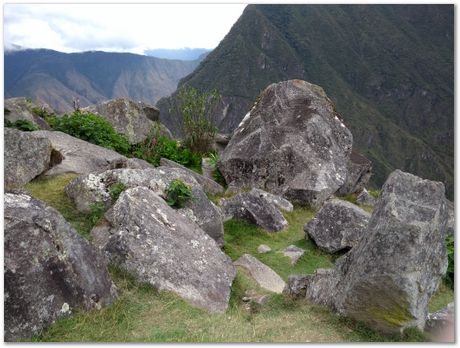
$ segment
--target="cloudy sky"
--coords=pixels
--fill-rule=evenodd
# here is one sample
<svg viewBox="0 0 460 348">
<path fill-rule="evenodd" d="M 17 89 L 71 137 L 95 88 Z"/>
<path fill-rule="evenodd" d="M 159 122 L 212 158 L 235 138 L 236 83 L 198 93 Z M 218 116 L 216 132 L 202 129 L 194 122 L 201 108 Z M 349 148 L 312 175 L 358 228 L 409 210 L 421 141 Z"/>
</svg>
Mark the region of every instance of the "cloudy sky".
<svg viewBox="0 0 460 348">
<path fill-rule="evenodd" d="M 118 51 L 142 53 L 147 49 L 158 48 L 213 48 L 218 45 L 244 10 L 245 4 L 4 4 L 4 48 L 9 49 L 16 45 L 26 48 L 47 48 L 65 52 L 74 52 L 91 50 Z"/>
</svg>

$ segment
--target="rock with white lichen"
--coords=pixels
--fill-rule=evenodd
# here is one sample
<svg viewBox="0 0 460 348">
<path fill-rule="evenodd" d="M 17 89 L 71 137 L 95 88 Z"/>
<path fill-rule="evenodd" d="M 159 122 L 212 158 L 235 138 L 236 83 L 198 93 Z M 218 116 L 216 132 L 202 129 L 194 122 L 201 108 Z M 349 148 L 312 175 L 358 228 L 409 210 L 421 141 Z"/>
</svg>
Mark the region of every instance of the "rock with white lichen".
<svg viewBox="0 0 460 348">
<path fill-rule="evenodd" d="M 200 227 L 167 205 L 163 199 L 147 187 L 136 187 L 124 191 L 114 205 L 105 214 L 105 221 L 92 230 L 93 242 L 106 256 L 109 261 L 134 275 L 139 282 L 147 283 L 160 290 L 172 291 L 191 304 L 212 312 L 223 312 L 227 307 L 230 294 L 230 288 L 236 272 L 229 257 L 224 254 L 214 240 L 207 235 Z"/>
<path fill-rule="evenodd" d="M 4 198 L 4 269 L 5 341 L 12 341 L 27 338 L 47 327 L 56 320 L 67 316 L 77 310 L 97 309 L 112 303 L 116 298 L 116 290 L 107 270 L 104 259 L 91 244 L 80 236 L 75 231 L 56 210 L 22 192 L 6 192 Z"/>
</svg>

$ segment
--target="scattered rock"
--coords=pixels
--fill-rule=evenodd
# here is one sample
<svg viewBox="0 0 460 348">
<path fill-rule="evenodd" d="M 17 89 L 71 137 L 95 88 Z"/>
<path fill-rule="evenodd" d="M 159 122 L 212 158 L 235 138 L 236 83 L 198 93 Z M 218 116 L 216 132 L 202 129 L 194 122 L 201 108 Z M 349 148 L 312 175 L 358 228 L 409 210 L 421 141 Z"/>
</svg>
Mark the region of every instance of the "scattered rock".
<svg viewBox="0 0 460 348">
<path fill-rule="evenodd" d="M 368 182 L 372 174 L 372 165 L 371 161 L 353 149 L 350 156 L 347 167 L 347 174 L 345 183 L 342 186 L 336 193 L 339 196 L 344 196 L 359 192 L 364 189 Z"/>
<path fill-rule="evenodd" d="M 258 253 L 266 253 L 271 251 L 272 250 L 268 245 L 262 244 L 260 245 L 259 245 L 257 249 Z"/>
<path fill-rule="evenodd" d="M 334 111 L 334 106 L 321 87 L 299 80 L 290 80 L 268 86 L 235 131 L 229 143 L 221 155 L 219 168 L 229 186 L 242 187 L 256 187 L 284 197 L 295 204 L 317 207 L 344 184 L 347 176 L 347 165 L 352 146 L 352 135 L 342 121 L 340 115 Z"/>
<path fill-rule="evenodd" d="M 19 120 L 26 120 L 30 122 L 39 128 L 46 130 L 50 128 L 47 122 L 41 117 L 36 114 L 33 110 L 43 110 L 49 113 L 49 114 L 53 114 L 55 112 L 46 104 L 40 105 L 31 101 L 24 97 L 16 97 L 14 98 L 8 98 L 4 100 L 4 109 L 7 109 L 9 111 L 4 113 L 5 120 L 7 120 L 13 123 Z"/>
<path fill-rule="evenodd" d="M 277 195 L 272 194 L 268 192 L 255 188 L 251 189 L 251 194 L 258 195 L 266 200 L 277 208 L 288 212 L 292 212 L 293 210 L 293 205 L 287 200 Z"/>
<path fill-rule="evenodd" d="M 127 159 L 125 156 L 121 155 L 116 152 L 97 145 L 92 144 L 59 131 L 35 131 L 29 133 L 36 138 L 45 138 L 49 140 L 53 148 L 62 155 L 62 161 L 45 172 L 44 175 L 56 175 L 69 173 L 84 174 L 105 170 L 119 166 L 123 166 Z"/>
<path fill-rule="evenodd" d="M 455 314 L 454 313 L 455 308 L 454 306 L 454 302 L 452 302 L 442 309 L 438 311 L 433 313 L 429 313 L 426 320 L 425 331 L 432 337 L 434 341 L 439 342 L 454 342 L 454 333 L 455 329 L 454 318 Z"/>
<path fill-rule="evenodd" d="M 24 132 L 10 128 L 4 128 L 4 175 L 6 187 L 20 186 L 25 184 L 48 169 L 51 163 L 52 148 L 51 143 L 48 139 L 42 139 L 31 136 L 31 132 Z"/>
<path fill-rule="evenodd" d="M 213 180 L 208 178 L 193 171 L 173 161 L 161 157 L 160 164 L 162 167 L 166 167 L 177 168 L 182 170 L 189 175 L 193 176 L 197 182 L 201 185 L 204 191 L 208 194 L 214 195 L 219 194 L 224 192 L 224 188 Z"/>
<path fill-rule="evenodd" d="M 337 260 L 334 269 L 318 269 L 316 274 L 306 278 L 306 298 L 310 301 L 328 306 L 342 314 L 363 322 L 375 330 L 387 333 L 397 333 L 408 327 L 424 328 L 428 304 L 447 268 L 447 256 L 445 244 L 447 213 L 444 184 L 423 179 L 396 169 L 389 177 L 383 186 L 382 191 L 364 236 L 350 252 Z"/>
<path fill-rule="evenodd" d="M 288 222 L 277 208 L 271 204 L 263 197 L 251 191 L 238 194 L 228 199 L 220 199 L 220 205 L 224 221 L 234 218 L 237 219 L 244 219 L 259 226 L 268 231 L 273 232 L 281 231 L 288 226 Z"/>
<path fill-rule="evenodd" d="M 148 283 L 160 290 L 166 290 L 174 292 L 190 303 L 213 312 L 222 312 L 227 308 L 231 285 L 236 273 L 230 259 L 221 251 L 215 242 L 199 227 L 167 205 L 165 201 L 147 187 L 136 187 L 124 191 L 112 208 L 105 213 L 106 222 L 92 230 L 93 242 L 102 250 L 111 262 L 133 274 L 138 281 Z"/>
<path fill-rule="evenodd" d="M 116 291 L 108 273 L 103 259 L 89 243 L 81 237 L 77 233 L 56 210 L 24 193 L 7 193 L 4 197 L 4 245 L 5 259 L 4 263 L 5 299 L 5 341 L 12 341 L 27 338 L 45 328 L 57 319 L 68 315 L 76 309 L 89 309 L 100 308 L 113 302 L 116 297 Z"/>
<path fill-rule="evenodd" d="M 285 286 L 285 282 L 283 280 L 279 275 L 266 265 L 261 262 L 251 255 L 247 254 L 243 254 L 238 260 L 234 261 L 234 265 L 241 267 L 248 271 L 251 277 L 263 288 L 269 291 L 277 293 L 282 293 Z"/>
<path fill-rule="evenodd" d="M 364 205 L 371 206 L 373 207 L 376 203 L 377 200 L 364 188 L 359 195 L 358 195 L 356 200 L 358 204 Z"/>
<path fill-rule="evenodd" d="M 332 199 L 327 201 L 311 220 L 303 227 L 307 238 L 309 237 L 313 239 L 318 247 L 328 252 L 333 253 L 343 249 L 352 248 L 358 243 L 365 233 L 371 215 L 367 212 L 352 203 L 336 199 Z"/>
<path fill-rule="evenodd" d="M 154 121 L 159 121 L 159 109 L 141 102 L 137 103 L 131 100 L 124 98 L 117 98 L 94 105 L 83 109 L 83 111 L 88 111 L 102 117 L 112 124 L 115 130 L 120 133 L 126 135 L 130 144 L 136 144 L 145 140 L 149 134 Z"/>
<path fill-rule="evenodd" d="M 293 245 L 290 245 L 283 250 L 283 255 L 290 258 L 291 259 L 291 263 L 292 265 L 296 264 L 301 257 L 302 257 L 305 252 L 305 250 Z"/>
</svg>

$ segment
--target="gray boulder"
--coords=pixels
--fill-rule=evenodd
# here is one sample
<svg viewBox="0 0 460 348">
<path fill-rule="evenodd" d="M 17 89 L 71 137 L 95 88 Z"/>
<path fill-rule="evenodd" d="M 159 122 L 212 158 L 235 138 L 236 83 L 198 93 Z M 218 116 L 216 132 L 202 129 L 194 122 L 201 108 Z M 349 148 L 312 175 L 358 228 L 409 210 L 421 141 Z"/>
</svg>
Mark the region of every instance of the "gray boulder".
<svg viewBox="0 0 460 348">
<path fill-rule="evenodd" d="M 220 155 L 228 144 L 231 138 L 231 136 L 227 134 L 216 133 L 214 138 L 213 149 Z"/>
<path fill-rule="evenodd" d="M 364 189 L 368 182 L 372 174 L 372 165 L 371 161 L 353 149 L 350 156 L 347 167 L 347 173 L 345 182 L 335 194 L 339 196 L 344 196 L 359 192 Z"/>
<path fill-rule="evenodd" d="M 154 121 L 159 121 L 159 110 L 153 106 L 151 106 L 141 102 L 137 103 L 131 100 L 124 98 L 117 98 L 94 105 L 83 109 L 83 111 L 87 111 L 93 113 L 102 117 L 112 124 L 112 125 L 116 131 L 126 136 L 131 144 L 136 144 L 145 140 L 149 134 Z"/>
<path fill-rule="evenodd" d="M 352 203 L 336 199 L 332 199 L 325 202 L 321 209 L 315 215 L 303 228 L 306 233 L 306 237 L 313 239 L 319 248 L 328 252 L 333 253 L 346 248 L 351 248 L 358 244 L 365 233 L 371 215 L 367 212 Z"/>
<path fill-rule="evenodd" d="M 116 298 L 116 291 L 108 273 L 103 259 L 92 246 L 75 231 L 56 210 L 23 193 L 7 193 L 4 197 L 4 254 L 4 267 L 5 341 L 12 341 L 27 338 L 45 328 L 57 319 L 67 316 L 77 309 L 89 310 L 111 304 Z"/>
<path fill-rule="evenodd" d="M 20 186 L 25 184 L 48 169 L 53 164 L 52 157 L 53 152 L 51 142 L 47 139 L 40 139 L 32 136 L 30 132 L 24 132 L 10 128 L 4 128 L 4 180 L 6 187 Z"/>
<path fill-rule="evenodd" d="M 19 120 L 25 120 L 30 122 L 39 128 L 44 130 L 51 129 L 47 122 L 43 118 L 36 114 L 35 110 L 43 110 L 51 114 L 55 112 L 46 104 L 38 104 L 29 100 L 24 97 L 16 97 L 14 98 L 9 98 L 4 100 L 4 109 L 9 110 L 4 113 L 5 120 L 9 121 L 13 123 Z"/>
<path fill-rule="evenodd" d="M 352 146 L 352 134 L 343 123 L 339 114 L 334 110 L 334 106 L 321 87 L 299 80 L 292 80 L 270 85 L 264 90 L 251 110 L 245 117 L 235 131 L 229 143 L 221 155 L 219 168 L 229 186 L 259 188 L 284 197 L 295 204 L 317 207 L 344 184 L 346 179 L 348 161 Z"/>
<path fill-rule="evenodd" d="M 259 245 L 257 249 L 258 253 L 266 253 L 271 251 L 272 250 L 268 245 L 262 244 L 260 245 Z"/>
<path fill-rule="evenodd" d="M 128 159 L 124 156 L 116 152 L 97 145 L 92 144 L 59 131 L 35 131 L 29 133 L 36 138 L 46 138 L 51 142 L 52 148 L 62 155 L 62 161 L 44 173 L 46 176 L 70 173 L 82 174 L 86 174 L 116 167 L 123 167 Z"/>
<path fill-rule="evenodd" d="M 224 221 L 232 219 L 244 219 L 270 232 L 277 232 L 282 230 L 288 226 L 288 223 L 282 214 L 275 206 L 265 199 L 265 197 L 251 191 L 240 193 L 228 199 L 221 199 L 219 203 L 222 213 Z"/>
<path fill-rule="evenodd" d="M 285 294 L 292 297 L 300 299 L 305 298 L 306 294 L 306 288 L 311 278 L 311 275 L 290 275 L 283 291 L 283 294 Z"/>
<path fill-rule="evenodd" d="M 142 186 L 148 187 L 162 197 L 166 197 L 166 190 L 171 181 L 175 179 L 181 180 L 190 186 L 192 190 L 192 199 L 186 203 L 185 207 L 177 210 L 179 213 L 187 217 L 194 222 L 217 242 L 219 246 L 223 246 L 223 238 L 224 232 L 221 214 L 219 210 L 207 197 L 202 188 L 192 176 L 180 169 L 165 167 L 156 167 L 158 168 L 140 169 L 116 169 L 87 175 L 78 177 L 71 181 L 65 188 L 67 194 L 75 204 L 78 210 L 86 213 L 90 212 L 93 204 L 98 203 L 103 203 L 107 209 L 113 203 L 110 192 L 115 183 L 121 183 L 127 188 Z"/>
<path fill-rule="evenodd" d="M 454 203 L 449 200 L 446 199 L 447 208 L 448 212 L 447 231 L 447 235 L 455 236 L 455 210 Z"/>
<path fill-rule="evenodd" d="M 93 242 L 102 250 L 111 262 L 133 274 L 138 281 L 151 284 L 155 288 L 174 292 L 190 303 L 213 312 L 222 312 L 227 308 L 231 285 L 236 273 L 231 261 L 219 248 L 215 242 L 199 227 L 167 205 L 163 199 L 146 187 L 136 187 L 124 191 L 112 208 L 105 213 L 105 222 L 92 230 Z"/>
<path fill-rule="evenodd" d="M 284 256 L 288 257 L 291 259 L 291 263 L 292 265 L 296 264 L 301 257 L 302 257 L 305 252 L 305 250 L 294 245 L 291 245 L 287 247 L 282 251 Z"/>
<path fill-rule="evenodd" d="M 176 168 L 181 170 L 188 175 L 192 176 L 202 187 L 204 191 L 208 194 L 214 195 L 219 194 L 224 192 L 224 188 L 213 180 L 205 176 L 199 174 L 173 161 L 161 157 L 160 164 L 163 168 L 164 167 Z"/>
<path fill-rule="evenodd" d="M 361 205 L 365 205 L 373 207 L 374 206 L 375 206 L 377 200 L 364 188 L 361 192 L 357 197 L 356 202 Z"/>
<path fill-rule="evenodd" d="M 327 305 L 342 314 L 364 322 L 372 328 L 385 333 L 397 333 L 408 327 L 417 327 L 423 330 L 429 302 L 447 268 L 447 256 L 445 244 L 447 213 L 443 183 L 423 179 L 396 169 L 389 177 L 384 185 L 364 236 L 350 252 L 337 260 L 334 268 L 326 270 L 321 269 L 306 279 L 306 298 L 313 302 Z"/>
<path fill-rule="evenodd" d="M 234 261 L 234 265 L 241 267 L 246 270 L 253 279 L 257 282 L 259 286 L 269 291 L 277 293 L 282 293 L 285 286 L 286 285 L 283 279 L 275 272 L 269 267 L 251 255 L 247 254 L 243 254 L 238 260 Z"/>
<path fill-rule="evenodd" d="M 285 199 L 277 195 L 275 195 L 257 188 L 253 188 L 250 192 L 254 195 L 258 195 L 262 198 L 263 198 L 278 209 L 289 212 L 293 212 L 293 207 L 292 203 Z"/>
<path fill-rule="evenodd" d="M 454 302 L 451 302 L 445 307 L 440 310 L 433 313 L 429 313 L 426 319 L 425 331 L 432 337 L 434 341 L 441 342 L 454 342 L 455 322 L 455 309 Z"/>
</svg>

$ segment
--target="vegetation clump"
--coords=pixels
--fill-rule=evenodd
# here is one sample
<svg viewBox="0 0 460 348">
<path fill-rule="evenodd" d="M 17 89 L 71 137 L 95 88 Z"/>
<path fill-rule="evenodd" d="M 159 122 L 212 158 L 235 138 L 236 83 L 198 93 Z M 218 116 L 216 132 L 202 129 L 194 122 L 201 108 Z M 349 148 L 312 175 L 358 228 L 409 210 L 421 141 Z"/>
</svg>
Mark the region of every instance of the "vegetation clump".
<svg viewBox="0 0 460 348">
<path fill-rule="evenodd" d="M 176 208 L 180 208 L 184 207 L 187 202 L 192 198 L 192 193 L 191 188 L 180 180 L 176 179 L 170 182 L 166 191 L 166 201 L 171 207 Z"/>
<path fill-rule="evenodd" d="M 446 276 L 446 281 L 449 286 L 453 289 L 454 289 L 454 262 L 455 258 L 454 249 L 454 240 L 453 236 L 448 236 L 446 240 L 446 244 L 448 260 L 448 266 Z"/>
<path fill-rule="evenodd" d="M 123 191 L 127 189 L 126 185 L 120 182 L 116 182 L 109 187 L 109 193 L 113 203 L 114 202 L 115 202 Z"/>
<path fill-rule="evenodd" d="M 14 128 L 18 129 L 22 131 L 35 131 L 41 129 L 38 127 L 30 121 L 22 119 L 12 122 L 8 120 L 7 121 L 6 118 L 4 123 L 5 127 Z"/>
<path fill-rule="evenodd" d="M 219 155 L 216 153 L 213 153 L 209 154 L 210 163 L 213 169 L 212 174 L 214 180 L 225 188 L 227 185 L 225 179 L 222 174 L 217 165 L 219 160 Z"/>
</svg>

